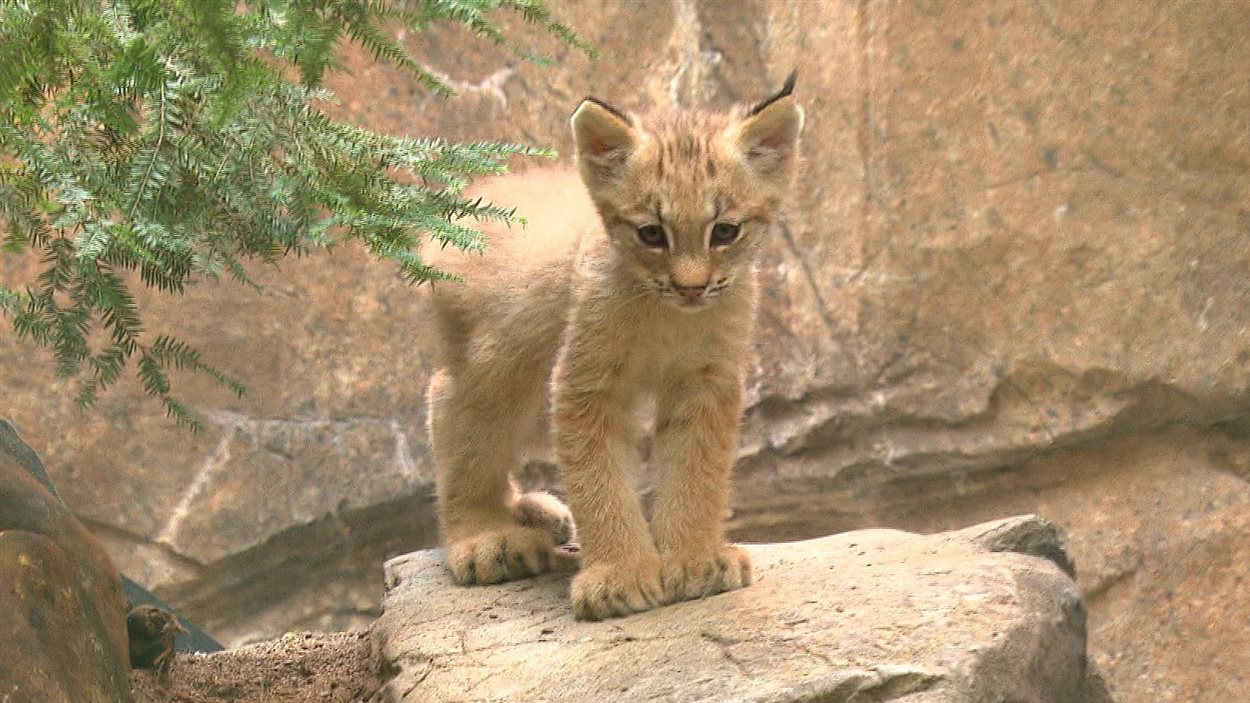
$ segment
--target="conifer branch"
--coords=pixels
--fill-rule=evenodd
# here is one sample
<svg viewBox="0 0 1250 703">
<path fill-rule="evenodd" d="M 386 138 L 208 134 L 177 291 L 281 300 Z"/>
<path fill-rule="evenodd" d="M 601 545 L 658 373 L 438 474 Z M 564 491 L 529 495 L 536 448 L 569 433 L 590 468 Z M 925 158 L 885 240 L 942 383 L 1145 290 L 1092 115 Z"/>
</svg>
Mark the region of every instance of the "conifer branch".
<svg viewBox="0 0 1250 703">
<path fill-rule="evenodd" d="M 132 365 L 143 388 L 179 423 L 196 428 L 194 413 L 174 397 L 170 371 L 202 372 L 237 395 L 242 386 L 204 361 L 198 351 L 168 335 L 147 331 L 130 288 L 135 280 L 164 294 L 179 294 L 196 281 L 225 274 L 250 285 L 248 261 L 268 262 L 354 238 L 378 257 L 393 262 L 411 283 L 453 278 L 424 264 L 417 252 L 422 241 L 479 250 L 485 243 L 473 220 L 514 220 L 514 210 L 460 195 L 473 178 L 502 172 L 511 156 L 552 156 L 546 149 L 503 142 L 452 144 L 440 139 L 392 137 L 334 121 L 314 106 L 332 97 L 321 84 L 343 42 L 355 42 L 379 59 L 398 65 L 429 90 L 448 94 L 451 89 L 413 58 L 392 32 L 400 28 L 420 33 L 436 22 L 454 22 L 531 60 L 542 61 L 502 32 L 498 12 L 515 12 L 530 25 L 590 54 L 594 52 L 570 28 L 552 17 L 542 0 L 247 0 L 0 0 L 0 256 L 37 256 L 42 269 L 32 282 L 0 281 L 0 314 L 9 318 L 18 337 L 51 350 L 58 374 L 78 380 L 78 403 L 89 407 Z M 286 78 L 291 66 L 299 72 L 299 82 Z"/>
</svg>

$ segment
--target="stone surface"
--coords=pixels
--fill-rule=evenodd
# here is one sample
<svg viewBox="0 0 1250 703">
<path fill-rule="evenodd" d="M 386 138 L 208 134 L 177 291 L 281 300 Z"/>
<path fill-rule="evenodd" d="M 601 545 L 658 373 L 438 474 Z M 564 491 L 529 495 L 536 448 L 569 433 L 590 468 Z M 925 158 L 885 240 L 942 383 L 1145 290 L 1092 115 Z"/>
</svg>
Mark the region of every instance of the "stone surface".
<svg viewBox="0 0 1250 703">
<path fill-rule="evenodd" d="M 111 618 L 124 618 L 123 603 L 116 603 L 116 613 L 106 613 L 77 582 L 75 565 L 53 538 L 23 530 L 0 530 L 0 626 L 3 630 L 4 656 L 0 658 L 0 700 L 18 702 L 83 701 L 87 703 L 124 703 L 130 700 L 125 650 L 118 651 L 110 638 Z"/>
<path fill-rule="evenodd" d="M 1090 650 L 1095 663 L 1113 686 L 1116 701 L 1174 702 L 1242 700 L 1250 686 L 1244 653 L 1250 650 L 1250 630 L 1246 626 L 1250 605 L 1246 567 L 1250 560 L 1250 486 L 1236 471 L 1250 464 L 1250 444 L 1234 435 L 1219 440 L 1188 429 L 1173 429 L 1148 438 L 1125 438 L 1102 445 L 1061 451 L 1027 462 L 1019 472 L 1004 472 L 966 487 L 968 493 L 962 504 L 933 507 L 896 517 L 907 529 L 936 531 L 1021 510 L 1037 510 L 1066 529 L 1068 553 L 1078 565 L 1077 581 L 1085 595 L 1090 617 Z"/>
<path fill-rule="evenodd" d="M 445 27 L 405 41 L 460 90 L 446 101 L 422 93 L 399 71 L 347 51 L 334 114 L 392 133 L 523 140 L 569 150 L 566 117 L 587 92 L 629 109 L 667 103 L 723 105 L 764 95 L 798 65 L 798 93 L 807 110 L 802 183 L 763 265 L 766 292 L 730 527 L 740 539 L 775 540 L 875 525 L 907 526 L 923 515 L 958 526 L 994 514 L 995 490 L 1009 491 L 1017 510 L 1055 509 L 1074 540 L 1102 525 L 1148 522 L 1205 554 L 1186 524 L 1187 498 L 1157 486 L 1158 505 L 1085 497 L 1085 511 L 1063 511 L 1068 481 L 1115 489 L 1133 472 L 1118 455 L 1154 442 L 1162 427 L 1187 427 L 1197 456 L 1241 442 L 1250 394 L 1250 208 L 1250 44 L 1244 40 L 1250 5 L 1230 2 L 987 3 L 656 0 L 642 4 L 552 2 L 553 9 L 605 51 L 596 63 L 540 38 L 532 46 L 555 57 L 553 70 L 528 65 Z M 0 413 L 17 419 L 52 467 L 68 502 L 103 539 L 124 569 L 233 644 L 295 628 L 361 626 L 377 614 L 380 558 L 435 543 L 422 398 L 431 353 L 420 293 L 352 247 L 255 271 L 262 292 L 227 284 L 198 286 L 177 302 L 140 297 L 150 330 L 184 337 L 252 389 L 242 402 L 198 379 L 179 378 L 187 399 L 206 413 L 210 431 L 196 438 L 177 430 L 132 386 L 119 388 L 89 417 L 73 409 L 72 391 L 52 376 L 52 362 L 0 334 Z M 1132 592 L 1115 588 L 1093 602 L 1098 657 L 1140 657 L 1106 669 L 1126 701 L 1155 701 L 1158 686 L 1187 701 L 1209 685 L 1182 647 L 1148 649 L 1140 630 L 1199 632 L 1210 623 L 1246 621 L 1250 608 L 1202 571 L 1174 577 L 1142 570 L 1141 593 L 1175 587 L 1174 604 L 1148 623 L 1129 613 Z M 1147 533 L 1114 532 L 1077 557 L 1103 563 L 1148 546 Z M 1046 483 L 1034 471 L 1044 457 L 1077 456 L 1089 446 L 1119 447 L 1077 473 L 1059 464 Z M 0 277 L 14 286 L 31 277 L 35 263 L 2 254 Z M 1250 670 L 1250 648 L 1231 646 L 1218 655 L 1226 671 Z M 1217 507 L 1209 520 L 1237 525 L 1241 517 Z"/>
<path fill-rule="evenodd" d="M 123 703 L 129 700 L 129 665 L 124 605 L 119 575 L 102 548 L 39 479 L 46 478 L 39 460 L 8 423 L 0 419 L 0 634 L 5 644 L 0 661 L 0 699 L 13 702 L 78 701 L 85 703 Z"/>
<path fill-rule="evenodd" d="M 1051 561 L 985 548 L 985 535 L 1008 526 L 1057 547 L 1052 526 L 1029 516 L 927 537 L 887 530 L 865 530 L 802 542 L 749 546 L 756 566 L 756 583 L 745 589 L 602 623 L 574 622 L 567 599 L 568 576 L 554 575 L 499 586 L 464 588 L 453 585 L 437 550 L 414 553 L 388 561 L 385 612 L 371 630 L 386 668 L 394 674 L 383 690 L 392 703 L 432 701 L 705 701 L 954 702 L 998 700 L 1079 703 L 1109 700 L 1086 664 L 1084 606 L 1077 586 Z"/>
</svg>

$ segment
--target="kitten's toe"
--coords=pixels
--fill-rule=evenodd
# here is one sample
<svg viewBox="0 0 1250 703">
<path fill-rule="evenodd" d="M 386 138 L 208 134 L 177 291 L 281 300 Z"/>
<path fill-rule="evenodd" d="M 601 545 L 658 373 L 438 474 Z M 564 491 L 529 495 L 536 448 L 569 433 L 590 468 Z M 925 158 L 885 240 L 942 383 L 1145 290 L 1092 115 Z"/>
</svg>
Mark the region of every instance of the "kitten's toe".
<svg viewBox="0 0 1250 703">
<path fill-rule="evenodd" d="M 529 527 L 517 526 L 486 531 L 451 543 L 447 549 L 447 564 L 455 582 L 461 585 L 491 584 L 524 578 L 548 572 L 557 558 L 553 553 L 554 545 L 550 534 L 545 530 Z"/>
<path fill-rule="evenodd" d="M 752 568 L 748 552 L 740 546 L 728 545 L 709 553 L 683 554 L 669 554 L 664 557 L 661 575 L 666 597 L 673 602 L 701 598 L 749 585 L 752 580 Z"/>
<path fill-rule="evenodd" d="M 580 620 L 599 620 L 649 610 L 665 603 L 664 595 L 659 576 L 659 565 L 657 560 L 643 560 L 635 564 L 597 564 L 582 570 L 572 581 L 570 591 L 575 617 Z"/>
<path fill-rule="evenodd" d="M 534 491 L 523 494 L 514 505 L 513 510 L 519 523 L 523 525 L 548 530 L 555 544 L 567 544 L 575 539 L 576 531 L 572 514 L 564 503 L 549 493 L 541 491 Z"/>
</svg>

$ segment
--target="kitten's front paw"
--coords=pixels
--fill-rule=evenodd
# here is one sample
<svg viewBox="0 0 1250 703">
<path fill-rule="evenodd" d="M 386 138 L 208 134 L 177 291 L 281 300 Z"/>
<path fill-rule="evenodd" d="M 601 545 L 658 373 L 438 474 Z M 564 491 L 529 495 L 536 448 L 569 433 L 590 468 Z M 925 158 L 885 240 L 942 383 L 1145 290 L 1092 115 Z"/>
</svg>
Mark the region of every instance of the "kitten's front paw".
<svg viewBox="0 0 1250 703">
<path fill-rule="evenodd" d="M 522 494 L 513 507 L 513 511 L 519 523 L 526 526 L 544 529 L 550 532 L 556 545 L 561 545 L 574 541 L 576 532 L 572 514 L 565 504 L 551 494 L 541 491 L 533 491 Z"/>
<path fill-rule="evenodd" d="M 665 596 L 670 601 L 678 601 L 696 599 L 739 588 L 750 584 L 752 580 L 752 568 L 748 551 L 736 545 L 726 545 L 712 552 L 688 554 L 669 554 L 664 556 L 661 574 Z"/>
<path fill-rule="evenodd" d="M 487 530 L 449 544 L 447 548 L 447 562 L 454 580 L 461 585 L 489 584 L 524 578 L 548 572 L 559 558 L 553 551 L 554 545 L 551 534 L 547 530 L 531 527 L 514 526 Z"/>
<path fill-rule="evenodd" d="M 659 560 L 650 558 L 631 564 L 601 563 L 585 568 L 574 577 L 570 588 L 575 617 L 580 620 L 600 620 L 611 617 L 618 617 L 654 608 L 665 603 L 661 586 Z"/>
</svg>

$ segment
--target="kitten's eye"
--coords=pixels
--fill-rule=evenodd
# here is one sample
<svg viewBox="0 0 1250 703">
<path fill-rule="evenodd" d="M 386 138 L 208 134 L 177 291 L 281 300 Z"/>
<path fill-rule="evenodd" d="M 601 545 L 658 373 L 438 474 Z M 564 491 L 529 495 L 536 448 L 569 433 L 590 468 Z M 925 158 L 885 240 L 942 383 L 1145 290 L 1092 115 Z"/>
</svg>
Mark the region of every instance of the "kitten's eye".
<svg viewBox="0 0 1250 703">
<path fill-rule="evenodd" d="M 738 238 L 740 230 L 740 225 L 735 223 L 718 222 L 714 226 L 711 233 L 711 244 L 724 246 L 730 244 Z"/>
<path fill-rule="evenodd" d="M 663 229 L 658 225 L 643 225 L 637 229 L 637 237 L 642 244 L 650 248 L 664 248 L 667 244 L 666 236 Z"/>
</svg>

